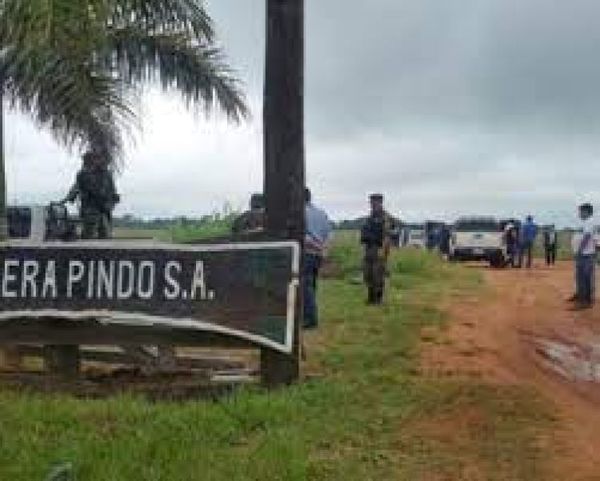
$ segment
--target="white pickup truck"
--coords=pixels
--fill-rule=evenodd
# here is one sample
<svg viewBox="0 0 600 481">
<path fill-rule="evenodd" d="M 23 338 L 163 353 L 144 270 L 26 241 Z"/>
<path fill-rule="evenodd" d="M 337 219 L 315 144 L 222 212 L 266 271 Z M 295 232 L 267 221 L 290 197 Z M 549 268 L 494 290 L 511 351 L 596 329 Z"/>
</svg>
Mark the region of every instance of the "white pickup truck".
<svg viewBox="0 0 600 481">
<path fill-rule="evenodd" d="M 453 225 L 450 245 L 450 259 L 456 261 L 488 261 L 492 267 L 505 267 L 508 258 L 507 251 L 506 240 L 499 221 L 492 217 L 482 217 L 463 217 L 457 220 Z"/>
</svg>

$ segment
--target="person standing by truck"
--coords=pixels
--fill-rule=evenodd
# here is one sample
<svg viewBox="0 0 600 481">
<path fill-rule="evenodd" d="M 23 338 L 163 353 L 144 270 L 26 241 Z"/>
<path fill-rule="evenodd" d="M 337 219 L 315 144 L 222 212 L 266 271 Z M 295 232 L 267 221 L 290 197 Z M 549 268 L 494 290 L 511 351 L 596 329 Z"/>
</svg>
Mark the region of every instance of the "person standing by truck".
<svg viewBox="0 0 600 481">
<path fill-rule="evenodd" d="M 507 250 L 507 263 L 512 267 L 517 267 L 518 249 L 518 233 L 517 226 L 513 222 L 509 222 L 505 225 L 504 230 L 505 239 Z"/>
<path fill-rule="evenodd" d="M 522 267 L 523 261 L 523 257 L 526 256 L 526 267 L 531 269 L 532 265 L 533 248 L 538 232 L 538 226 L 534 223 L 532 215 L 528 215 L 525 222 L 522 227 L 521 234 L 520 259 L 519 263 Z"/>
<path fill-rule="evenodd" d="M 581 230 L 572 237 L 572 247 L 575 260 L 575 294 L 568 300 L 575 303 L 575 310 L 589 309 L 593 306 L 595 295 L 595 279 L 596 247 L 593 235 L 593 206 L 587 202 L 579 206 L 579 217 L 581 221 Z"/>
<path fill-rule="evenodd" d="M 364 280 L 367 286 L 368 292 L 367 304 L 382 304 L 385 286 L 387 262 L 390 249 L 390 235 L 392 227 L 392 222 L 390 217 L 384 210 L 382 194 L 373 194 L 369 196 L 371 212 L 361 230 L 361 243 L 364 247 L 364 261 L 363 268 Z"/>
</svg>

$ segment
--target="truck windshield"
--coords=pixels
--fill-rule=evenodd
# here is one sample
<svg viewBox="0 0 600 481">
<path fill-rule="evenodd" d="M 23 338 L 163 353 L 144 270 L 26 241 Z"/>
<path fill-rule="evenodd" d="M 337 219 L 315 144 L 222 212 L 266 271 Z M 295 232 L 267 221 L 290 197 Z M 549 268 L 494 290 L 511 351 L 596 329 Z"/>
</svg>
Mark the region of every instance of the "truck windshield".
<svg viewBox="0 0 600 481">
<path fill-rule="evenodd" d="M 454 225 L 454 230 L 458 232 L 496 232 L 500 231 L 500 224 L 493 220 L 466 220 L 464 221 L 459 221 Z"/>
</svg>

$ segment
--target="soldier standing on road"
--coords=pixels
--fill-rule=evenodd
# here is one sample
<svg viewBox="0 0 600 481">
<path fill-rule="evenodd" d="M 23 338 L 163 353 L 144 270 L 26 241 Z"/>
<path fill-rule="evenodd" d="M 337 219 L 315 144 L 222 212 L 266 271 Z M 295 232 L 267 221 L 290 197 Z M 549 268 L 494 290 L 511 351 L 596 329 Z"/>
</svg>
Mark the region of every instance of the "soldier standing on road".
<svg viewBox="0 0 600 481">
<path fill-rule="evenodd" d="M 543 240 L 544 238 L 544 245 L 546 264 L 548 266 L 554 265 L 556 261 L 557 247 L 557 236 L 556 231 L 553 225 L 547 227 L 544 231 Z"/>
<path fill-rule="evenodd" d="M 383 205 L 383 196 L 380 194 L 372 194 L 370 198 L 371 212 L 364 225 L 361 232 L 361 241 L 365 249 L 364 264 L 363 268 L 364 272 L 364 279 L 368 289 L 368 304 L 381 304 L 383 300 L 387 262 L 390 248 L 390 235 L 392 227 L 391 217 L 385 212 Z"/>
<path fill-rule="evenodd" d="M 111 237 L 112 212 L 120 199 L 116 191 L 113 175 L 110 171 L 106 160 L 96 152 L 87 151 L 82 158 L 83 164 L 72 187 L 63 202 L 68 202 L 72 203 L 79 199 L 80 205 L 80 215 L 83 225 L 81 238 L 86 239 L 105 239 Z"/>
</svg>

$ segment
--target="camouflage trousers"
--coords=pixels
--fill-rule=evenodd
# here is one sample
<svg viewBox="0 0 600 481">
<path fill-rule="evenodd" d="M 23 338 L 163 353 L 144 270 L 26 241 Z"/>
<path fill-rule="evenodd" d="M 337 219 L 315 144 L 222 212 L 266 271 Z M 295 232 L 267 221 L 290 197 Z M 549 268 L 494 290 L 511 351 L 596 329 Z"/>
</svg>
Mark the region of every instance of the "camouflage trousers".
<svg viewBox="0 0 600 481">
<path fill-rule="evenodd" d="M 86 209 L 81 212 L 82 229 L 81 238 L 84 239 L 107 239 L 111 237 L 111 223 L 109 215 L 96 209 Z"/>
<path fill-rule="evenodd" d="M 387 262 L 385 256 L 382 256 L 379 249 L 375 247 L 367 247 L 365 250 L 365 255 L 363 265 L 363 273 L 364 281 L 368 289 L 368 303 L 377 303 L 377 304 L 382 302 L 384 293 Z"/>
</svg>

